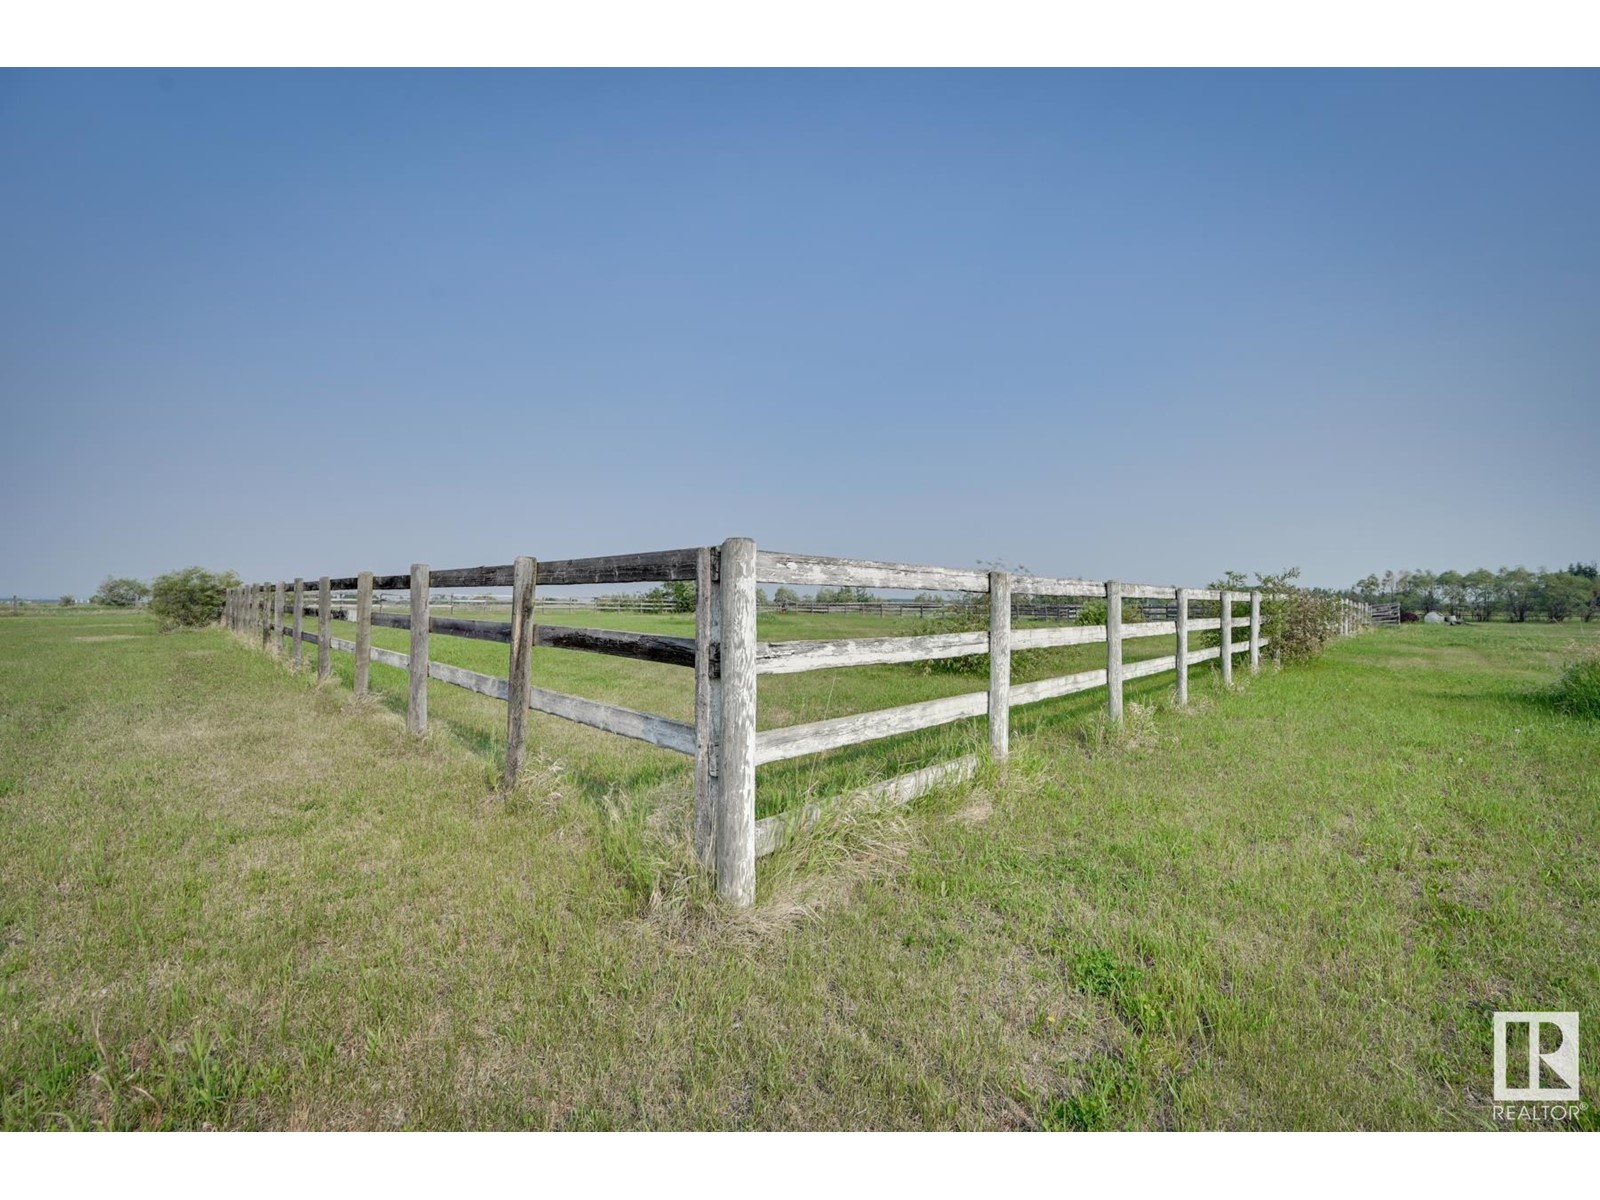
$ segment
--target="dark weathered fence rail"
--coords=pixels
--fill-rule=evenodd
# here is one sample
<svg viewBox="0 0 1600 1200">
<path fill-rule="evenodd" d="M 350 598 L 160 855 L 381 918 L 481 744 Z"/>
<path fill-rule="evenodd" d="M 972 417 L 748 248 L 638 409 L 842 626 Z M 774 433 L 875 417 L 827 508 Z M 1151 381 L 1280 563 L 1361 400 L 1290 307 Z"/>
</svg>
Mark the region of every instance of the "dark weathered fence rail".
<svg viewBox="0 0 1600 1200">
<path fill-rule="evenodd" d="M 757 551 L 754 541 L 735 538 L 716 546 L 637 554 L 432 571 L 423 563 L 402 574 L 317 579 L 315 605 L 307 605 L 305 579 L 240 586 L 227 593 L 223 620 L 281 655 L 285 639 L 297 669 L 307 643 L 317 648 L 317 677 L 329 678 L 333 650 L 354 655 L 356 693 L 368 691 L 371 661 L 408 671 L 407 726 L 418 735 L 427 729 L 427 682 L 436 679 L 507 703 L 506 785 L 514 784 L 526 750 L 526 712 L 539 711 L 695 758 L 694 843 L 702 865 L 715 871 L 719 896 L 741 906 L 753 902 L 756 858 L 774 850 L 842 798 L 756 821 L 755 767 L 985 715 L 991 755 L 1002 760 L 1008 755 L 1010 709 L 1104 686 L 1110 715 L 1120 721 L 1125 681 L 1172 671 L 1178 704 L 1187 703 L 1189 666 L 1216 659 L 1225 682 L 1231 682 L 1235 655 L 1246 652 L 1250 671 L 1260 669 L 1262 593 L 1105 582 Z M 862 587 L 962 594 L 987 608 L 988 630 L 908 636 L 765 642 L 756 639 L 757 583 Z M 784 728 L 756 731 L 757 676 L 987 654 L 990 668 L 987 690 Z M 534 686 L 530 654 L 533 645 L 640 659 L 693 669 L 695 693 L 693 724 Z M 538 587 L 688 580 L 696 581 L 695 638 L 535 624 Z M 1018 685 L 1011 682 L 1012 650 L 1104 642 L 1106 667 Z M 511 587 L 510 622 L 435 616 L 429 610 L 433 587 Z M 429 636 L 434 633 L 508 645 L 506 678 L 429 660 Z M 943 782 L 970 776 L 977 759 L 970 755 L 876 784 L 858 795 L 905 802 Z M 1123 664 L 1125 639 L 1173 636 L 1173 655 Z M 333 637 L 330 623 L 349 609 L 336 606 L 332 593 L 356 591 L 354 641 Z M 1104 602 L 1104 624 L 1013 627 L 1016 618 L 1078 621 L 1088 600 Z M 892 602 L 827 606 L 828 611 L 950 610 L 952 602 Z M 371 646 L 372 626 L 408 630 L 409 654 Z M 409 614 L 373 612 L 374 590 L 408 591 Z M 1342 601 L 1339 630 L 1351 634 L 1372 620 L 1368 606 Z M 1189 634 L 1217 630 L 1221 645 L 1191 652 Z M 1124 601 L 1132 601 L 1144 619 L 1124 622 Z M 1219 615 L 1190 615 L 1197 602 Z"/>
</svg>

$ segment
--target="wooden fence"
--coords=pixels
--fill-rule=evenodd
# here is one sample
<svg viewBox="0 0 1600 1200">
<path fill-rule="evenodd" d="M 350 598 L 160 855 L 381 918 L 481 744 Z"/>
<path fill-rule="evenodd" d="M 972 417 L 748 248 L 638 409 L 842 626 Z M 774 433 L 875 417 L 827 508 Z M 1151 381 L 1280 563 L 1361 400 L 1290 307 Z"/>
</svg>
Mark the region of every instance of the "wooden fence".
<svg viewBox="0 0 1600 1200">
<path fill-rule="evenodd" d="M 1225 684 L 1232 681 L 1235 654 L 1248 654 L 1248 670 L 1256 672 L 1266 640 L 1261 633 L 1261 593 L 1069 579 L 758 551 L 754 540 L 734 537 L 715 547 L 541 562 L 525 556 L 508 565 L 433 571 L 422 563 L 399 575 L 317 579 L 315 608 L 308 608 L 305 579 L 237 587 L 226 595 L 223 623 L 281 653 L 284 638 L 297 668 L 307 644 L 316 646 L 318 680 L 329 678 L 333 649 L 355 655 L 355 692 L 365 694 L 372 660 L 408 671 L 407 726 L 416 735 L 427 731 L 427 681 L 434 678 L 508 703 L 505 784 L 514 785 L 526 750 L 526 712 L 532 709 L 690 756 L 695 762 L 694 845 L 702 866 L 715 871 L 718 895 L 737 906 L 754 902 L 756 863 L 845 797 L 756 821 L 755 776 L 757 766 L 986 715 L 990 753 L 999 761 L 1008 757 L 1010 709 L 1104 686 L 1112 720 L 1122 719 L 1124 682 L 1169 671 L 1175 673 L 1177 703 L 1187 703 L 1189 667 L 1216 658 Z M 844 586 L 983 595 L 990 625 L 986 631 L 811 641 L 762 642 L 756 637 L 757 588 L 760 583 L 799 586 Z M 991 673 L 986 690 L 795 726 L 757 731 L 757 676 L 987 654 Z M 685 666 L 695 674 L 693 724 L 534 686 L 530 651 L 534 644 Z M 534 623 L 537 587 L 679 581 L 697 583 L 694 639 Z M 1011 682 L 1011 653 L 1016 650 L 1104 642 L 1106 667 L 1019 685 Z M 510 586 L 511 621 L 477 621 L 429 613 L 430 589 Z M 507 677 L 488 675 L 429 660 L 430 633 L 506 643 Z M 1013 628 L 1013 613 L 1039 596 L 1104 600 L 1105 624 Z M 978 761 L 971 755 L 880 782 L 865 794 L 904 803 L 939 783 L 969 777 Z M 1123 664 L 1124 639 L 1173 636 L 1173 655 Z M 331 636 L 334 591 L 355 591 L 355 641 Z M 409 654 L 370 645 L 373 625 L 410 630 Z M 1171 620 L 1123 621 L 1124 600 L 1169 605 Z M 374 613 L 374 589 L 409 592 L 410 614 Z M 1341 601 L 1340 632 L 1353 633 L 1367 622 L 1365 605 Z M 1219 646 L 1190 650 L 1190 633 L 1218 630 Z M 1217 617 L 1190 615 L 1195 601 L 1216 606 Z"/>
</svg>

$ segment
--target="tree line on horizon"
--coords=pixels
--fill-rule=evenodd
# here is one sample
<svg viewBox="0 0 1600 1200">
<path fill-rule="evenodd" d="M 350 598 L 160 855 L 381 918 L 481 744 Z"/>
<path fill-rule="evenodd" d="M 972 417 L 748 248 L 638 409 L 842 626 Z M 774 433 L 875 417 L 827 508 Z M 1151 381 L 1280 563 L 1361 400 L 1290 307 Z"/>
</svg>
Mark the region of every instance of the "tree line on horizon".
<svg viewBox="0 0 1600 1200">
<path fill-rule="evenodd" d="M 1503 567 L 1495 572 L 1483 567 L 1472 571 L 1392 570 L 1368 575 L 1353 585 L 1348 594 L 1369 604 L 1398 603 L 1403 612 L 1425 613 L 1433 610 L 1471 620 L 1488 621 L 1500 615 L 1513 622 L 1523 622 L 1536 615 L 1557 623 L 1572 618 L 1588 621 L 1600 616 L 1600 563 L 1576 562 L 1559 571 Z"/>
</svg>

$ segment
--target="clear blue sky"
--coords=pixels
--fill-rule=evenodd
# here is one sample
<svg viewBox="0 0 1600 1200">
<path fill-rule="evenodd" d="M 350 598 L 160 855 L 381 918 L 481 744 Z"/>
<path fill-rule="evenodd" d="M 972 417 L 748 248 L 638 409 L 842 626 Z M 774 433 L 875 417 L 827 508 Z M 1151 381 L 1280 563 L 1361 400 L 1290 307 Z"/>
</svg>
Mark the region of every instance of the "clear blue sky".
<svg viewBox="0 0 1600 1200">
<path fill-rule="evenodd" d="M 745 534 L 774 549 L 961 565 L 997 558 L 1044 573 L 1184 583 L 1298 563 L 1313 583 L 1342 584 L 1384 567 L 1559 566 L 1600 552 L 1600 74 L 1297 72 L 9 72 L 0 73 L 0 591 L 46 596 L 198 562 L 265 578 L 673 548 Z"/>
</svg>

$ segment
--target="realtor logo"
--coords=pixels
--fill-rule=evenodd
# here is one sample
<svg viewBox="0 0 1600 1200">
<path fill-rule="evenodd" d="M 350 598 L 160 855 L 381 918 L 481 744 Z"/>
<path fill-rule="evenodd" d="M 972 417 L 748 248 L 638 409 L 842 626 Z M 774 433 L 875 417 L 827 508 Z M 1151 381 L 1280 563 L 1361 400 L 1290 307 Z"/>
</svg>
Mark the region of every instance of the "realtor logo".
<svg viewBox="0 0 1600 1200">
<path fill-rule="evenodd" d="M 1579 1014 L 1575 1012 L 1495 1012 L 1493 1016 L 1494 1045 L 1493 1054 L 1493 1100 L 1498 1101 L 1576 1101 L 1579 1097 Z M 1508 1087 L 1508 1035 L 1510 1026 L 1527 1026 L 1527 1056 L 1526 1087 Z M 1544 1051 L 1545 1030 L 1553 1026 L 1561 1040 L 1552 1050 Z M 1541 1065 L 1548 1069 L 1544 1075 L 1560 1086 L 1542 1086 Z"/>
</svg>

